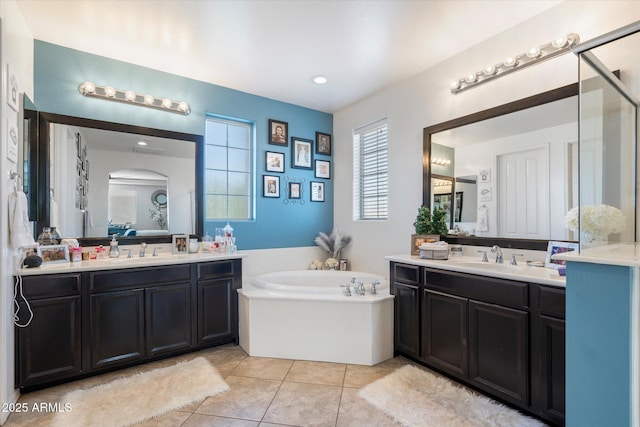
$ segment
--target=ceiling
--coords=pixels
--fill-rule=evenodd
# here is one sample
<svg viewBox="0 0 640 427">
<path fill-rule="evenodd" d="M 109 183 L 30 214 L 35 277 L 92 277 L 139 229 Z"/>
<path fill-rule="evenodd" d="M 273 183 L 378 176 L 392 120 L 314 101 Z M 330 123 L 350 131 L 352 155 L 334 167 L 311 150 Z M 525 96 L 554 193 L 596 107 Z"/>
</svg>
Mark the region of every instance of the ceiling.
<svg viewBox="0 0 640 427">
<path fill-rule="evenodd" d="M 35 39 L 107 57 L 330 113 L 336 112 L 388 86 L 412 76 L 561 2 L 557 0 L 423 0 L 419 1 L 405 0 L 175 0 L 101 0 L 16 0 L 17 5 Z M 328 84 L 318 85 L 311 83 L 311 77 L 320 74 L 328 77 Z"/>
</svg>

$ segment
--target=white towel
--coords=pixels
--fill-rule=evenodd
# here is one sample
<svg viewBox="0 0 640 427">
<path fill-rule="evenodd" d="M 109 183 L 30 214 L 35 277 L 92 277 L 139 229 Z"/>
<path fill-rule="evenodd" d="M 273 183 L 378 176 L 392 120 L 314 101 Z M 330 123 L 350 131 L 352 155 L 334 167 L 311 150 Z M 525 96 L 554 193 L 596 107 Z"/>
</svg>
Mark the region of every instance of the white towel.
<svg viewBox="0 0 640 427">
<path fill-rule="evenodd" d="M 36 246 L 36 244 L 30 230 L 28 214 L 28 202 L 25 195 L 22 191 L 18 191 L 9 194 L 9 223 L 10 241 L 13 248 L 15 249 L 33 246 Z"/>
<path fill-rule="evenodd" d="M 485 206 L 480 206 L 478 209 L 478 213 L 476 227 L 476 232 L 485 232 L 489 231 L 488 208 Z"/>
</svg>

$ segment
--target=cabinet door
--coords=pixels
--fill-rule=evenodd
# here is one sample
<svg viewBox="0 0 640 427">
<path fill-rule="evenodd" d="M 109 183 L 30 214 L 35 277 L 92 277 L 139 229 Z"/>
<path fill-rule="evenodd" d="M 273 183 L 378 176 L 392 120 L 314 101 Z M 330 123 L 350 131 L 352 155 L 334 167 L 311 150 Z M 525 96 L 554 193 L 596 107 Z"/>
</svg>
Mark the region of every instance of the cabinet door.
<svg viewBox="0 0 640 427">
<path fill-rule="evenodd" d="M 236 299 L 232 293 L 233 277 L 219 279 L 199 281 L 198 286 L 198 344 L 203 344 L 217 341 L 235 336 L 235 309 L 232 309 L 232 304 L 235 304 Z"/>
<path fill-rule="evenodd" d="M 466 379 L 468 374 L 468 299 L 426 290 L 424 292 L 422 319 L 422 351 L 421 358 L 429 364 L 462 379 Z"/>
<path fill-rule="evenodd" d="M 16 328 L 18 358 L 16 362 L 17 386 L 25 386 L 66 377 L 81 372 L 81 317 L 80 313 L 81 301 L 80 296 L 72 296 L 29 301 L 33 316 L 31 323 L 25 328 Z M 20 313 L 28 313 L 29 311 L 25 304 L 20 303 Z"/>
<path fill-rule="evenodd" d="M 471 383 L 499 397 L 522 407 L 529 407 L 529 377 L 528 316 L 527 312 L 474 301 L 469 301 L 469 327 L 470 361 L 469 374 Z"/>
<path fill-rule="evenodd" d="M 408 285 L 400 283 L 395 283 L 395 297 L 394 301 L 395 309 L 394 313 L 395 319 L 395 331 L 394 338 L 396 351 L 400 352 L 412 357 L 419 357 L 419 339 L 420 301 L 419 286 Z"/>
<path fill-rule="evenodd" d="M 541 377 L 539 402 L 538 405 L 545 417 L 559 424 L 564 425 L 565 419 L 565 321 L 545 316 L 540 316 L 540 356 Z"/>
<path fill-rule="evenodd" d="M 142 359 L 145 353 L 144 328 L 144 290 L 136 290 L 104 293 L 91 295 L 91 334 L 92 338 L 91 351 L 91 365 L 94 369 Z"/>
<path fill-rule="evenodd" d="M 167 352 L 188 348 L 192 345 L 191 328 L 191 288 L 189 282 L 175 285 L 164 285 L 146 289 L 145 294 L 146 308 L 145 312 L 146 318 L 146 353 L 148 357 Z"/>
</svg>

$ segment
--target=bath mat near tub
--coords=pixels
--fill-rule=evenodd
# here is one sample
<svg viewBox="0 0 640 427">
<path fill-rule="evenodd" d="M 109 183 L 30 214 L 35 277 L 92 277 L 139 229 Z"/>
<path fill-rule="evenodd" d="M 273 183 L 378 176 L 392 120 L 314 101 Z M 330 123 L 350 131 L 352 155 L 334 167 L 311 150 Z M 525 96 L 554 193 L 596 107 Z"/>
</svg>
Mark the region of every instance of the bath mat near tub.
<svg viewBox="0 0 640 427">
<path fill-rule="evenodd" d="M 204 357 L 198 357 L 192 360 L 114 380 L 92 388 L 72 391 L 61 398 L 61 403 L 70 405 L 68 412 L 57 413 L 53 421 L 54 427 L 119 426 L 128 426 L 186 406 L 192 403 L 228 390 L 229 387 L 213 366 Z"/>
<path fill-rule="evenodd" d="M 537 427 L 546 426 L 542 422 L 521 414 L 517 411 L 496 402 L 484 396 L 472 393 L 449 380 L 435 375 L 423 369 L 411 365 L 407 365 L 396 370 L 392 373 L 366 386 L 359 391 L 359 396 L 403 425 L 413 427 L 419 426 L 428 427 Z"/>
</svg>

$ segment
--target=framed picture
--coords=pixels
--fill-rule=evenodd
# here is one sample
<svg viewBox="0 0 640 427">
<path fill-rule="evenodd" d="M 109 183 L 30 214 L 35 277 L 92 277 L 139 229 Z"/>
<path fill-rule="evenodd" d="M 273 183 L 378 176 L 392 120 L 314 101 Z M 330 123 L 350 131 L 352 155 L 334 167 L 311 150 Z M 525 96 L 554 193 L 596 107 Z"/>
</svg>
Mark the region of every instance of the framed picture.
<svg viewBox="0 0 640 427">
<path fill-rule="evenodd" d="M 289 199 L 300 199 L 301 197 L 301 183 L 299 182 L 289 182 Z"/>
<path fill-rule="evenodd" d="M 339 270 L 342 271 L 347 271 L 348 269 L 348 259 L 340 259 L 339 262 Z"/>
<path fill-rule="evenodd" d="M 291 149 L 292 163 L 292 167 L 296 168 L 307 169 L 312 169 L 313 156 L 312 149 L 313 141 L 311 140 L 294 137 L 291 137 L 292 143 Z"/>
<path fill-rule="evenodd" d="M 324 182 L 317 182 L 311 181 L 310 186 L 311 184 L 311 201 L 314 202 L 324 202 L 325 200 Z"/>
<path fill-rule="evenodd" d="M 418 256 L 420 251 L 419 248 L 423 243 L 432 243 L 440 240 L 440 236 L 436 234 L 432 235 L 426 235 L 413 234 L 411 237 L 411 252 L 410 250 L 411 255 Z"/>
<path fill-rule="evenodd" d="M 263 175 L 263 197 L 280 198 L 280 177 L 271 175 Z"/>
<path fill-rule="evenodd" d="M 177 234 L 172 236 L 172 254 L 187 254 L 189 246 L 189 239 L 188 235 L 184 234 Z"/>
<path fill-rule="evenodd" d="M 320 160 L 315 160 L 315 177 L 317 178 L 321 178 L 330 179 L 331 177 L 331 163 L 330 161 Z"/>
<path fill-rule="evenodd" d="M 478 178 L 478 182 L 483 183 L 487 183 L 491 182 L 491 169 L 484 169 L 479 172 Z"/>
<path fill-rule="evenodd" d="M 18 99 L 19 91 L 19 87 L 17 78 L 15 74 L 7 63 L 7 103 L 14 111 L 19 112 L 19 97 Z"/>
<path fill-rule="evenodd" d="M 266 154 L 266 161 L 265 170 L 271 172 L 277 172 L 281 173 L 284 172 L 284 153 L 273 152 L 267 151 Z"/>
<path fill-rule="evenodd" d="M 288 124 L 287 122 L 269 119 L 269 143 L 276 145 L 287 146 L 288 130 Z"/>
<path fill-rule="evenodd" d="M 556 269 L 556 270 L 560 267 L 565 266 L 566 262 L 563 260 L 555 260 L 551 257 L 556 254 L 561 253 L 569 252 L 578 250 L 579 244 L 577 243 L 554 241 L 549 241 L 548 244 L 546 257 L 545 262 L 545 267 L 548 268 Z"/>
<path fill-rule="evenodd" d="M 79 132 L 76 132 L 75 137 L 76 150 L 77 158 L 80 159 L 81 159 L 81 146 L 82 148 L 81 140 L 81 136 Z"/>
<path fill-rule="evenodd" d="M 67 244 L 63 245 L 57 245 L 39 246 L 37 249 L 37 255 L 41 257 L 43 264 L 52 263 L 67 263 L 70 261 L 69 254 L 69 248 Z"/>
<path fill-rule="evenodd" d="M 319 132 L 316 132 L 316 154 L 327 155 L 331 155 L 331 135 Z"/>
</svg>

